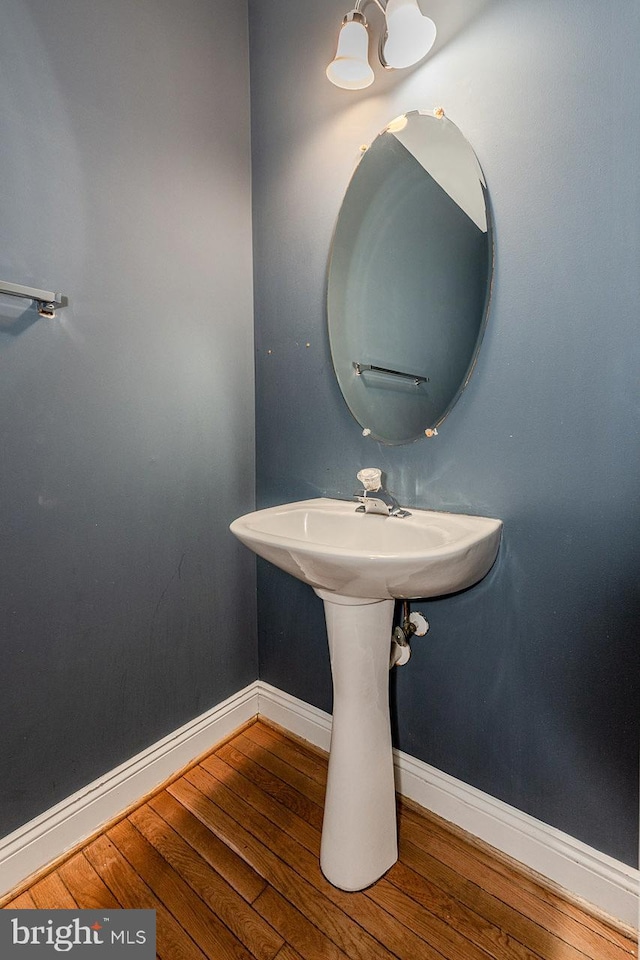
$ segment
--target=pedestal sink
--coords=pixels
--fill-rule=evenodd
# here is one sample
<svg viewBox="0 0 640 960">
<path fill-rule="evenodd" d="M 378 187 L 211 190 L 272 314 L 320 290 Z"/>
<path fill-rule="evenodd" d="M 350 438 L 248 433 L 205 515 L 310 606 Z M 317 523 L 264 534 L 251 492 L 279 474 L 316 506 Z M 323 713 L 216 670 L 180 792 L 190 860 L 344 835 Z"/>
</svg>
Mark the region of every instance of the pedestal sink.
<svg viewBox="0 0 640 960">
<path fill-rule="evenodd" d="M 332 732 L 321 846 L 321 868 L 329 881 L 343 890 L 360 890 L 376 881 L 397 859 L 395 796 L 388 690 L 389 657 L 395 600 L 435 597 L 465 589 L 480 581 L 493 566 L 499 547 L 502 523 L 497 519 L 414 509 L 404 518 L 358 513 L 353 502 L 319 498 L 256 511 L 234 520 L 230 529 L 249 549 L 311 586 L 324 602 L 334 691 Z"/>
</svg>

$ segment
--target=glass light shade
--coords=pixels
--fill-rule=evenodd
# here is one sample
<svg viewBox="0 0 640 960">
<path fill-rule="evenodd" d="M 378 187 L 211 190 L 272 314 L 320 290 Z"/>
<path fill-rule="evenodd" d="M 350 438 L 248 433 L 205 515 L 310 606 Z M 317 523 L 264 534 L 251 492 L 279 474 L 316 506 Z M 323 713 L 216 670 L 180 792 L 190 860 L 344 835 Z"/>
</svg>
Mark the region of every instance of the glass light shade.
<svg viewBox="0 0 640 960">
<path fill-rule="evenodd" d="M 423 15 L 416 0 L 388 0 L 386 8 L 387 37 L 382 48 L 382 58 L 385 66 L 395 68 L 406 68 L 416 63 L 426 55 L 433 45 L 436 35 L 436 26 L 431 19 Z"/>
<path fill-rule="evenodd" d="M 364 24 L 354 20 L 344 22 L 339 35 L 338 44 L 335 58 L 326 69 L 326 75 L 333 84 L 344 89 L 362 89 L 367 87 L 374 81 L 374 73 L 368 61 L 368 33 Z"/>
</svg>

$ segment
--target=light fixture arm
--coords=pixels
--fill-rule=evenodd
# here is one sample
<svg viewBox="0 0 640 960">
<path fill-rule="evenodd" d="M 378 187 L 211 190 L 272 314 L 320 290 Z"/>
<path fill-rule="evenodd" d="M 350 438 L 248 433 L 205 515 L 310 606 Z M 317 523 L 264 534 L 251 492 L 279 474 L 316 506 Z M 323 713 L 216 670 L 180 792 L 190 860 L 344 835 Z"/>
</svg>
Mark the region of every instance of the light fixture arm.
<svg viewBox="0 0 640 960">
<path fill-rule="evenodd" d="M 384 16 L 386 9 L 381 2 L 381 0 L 356 0 L 355 6 L 354 8 L 355 12 L 359 12 L 369 3 L 374 3 L 381 11 Z"/>
<path fill-rule="evenodd" d="M 384 16 L 386 11 L 380 0 L 356 0 L 354 6 L 344 17 L 342 23 L 344 24 L 355 20 L 357 22 L 362 23 L 365 27 L 368 25 L 363 10 L 368 4 L 372 3 L 379 8 Z"/>
</svg>

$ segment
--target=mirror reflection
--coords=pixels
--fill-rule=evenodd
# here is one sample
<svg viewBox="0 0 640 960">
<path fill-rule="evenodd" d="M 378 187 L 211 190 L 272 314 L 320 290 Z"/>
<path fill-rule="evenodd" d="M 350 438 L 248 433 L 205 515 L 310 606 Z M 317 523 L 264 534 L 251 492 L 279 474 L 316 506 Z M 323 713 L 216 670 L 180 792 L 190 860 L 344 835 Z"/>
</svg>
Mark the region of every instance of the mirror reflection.
<svg viewBox="0 0 640 960">
<path fill-rule="evenodd" d="M 485 180 L 474 152 L 455 125 L 442 115 L 414 111 L 391 122 L 363 155 L 344 197 L 334 236 L 328 279 L 328 321 L 332 357 L 339 385 L 354 417 L 374 438 L 391 445 L 414 441 L 441 424 L 470 378 L 486 321 L 493 257 Z"/>
</svg>

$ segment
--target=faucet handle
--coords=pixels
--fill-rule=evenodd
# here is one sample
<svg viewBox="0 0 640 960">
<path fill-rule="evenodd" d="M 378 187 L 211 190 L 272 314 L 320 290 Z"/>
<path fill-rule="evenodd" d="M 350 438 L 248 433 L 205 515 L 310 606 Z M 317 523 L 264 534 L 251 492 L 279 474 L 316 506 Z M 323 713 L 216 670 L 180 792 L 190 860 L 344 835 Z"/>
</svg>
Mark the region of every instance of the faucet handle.
<svg viewBox="0 0 640 960">
<path fill-rule="evenodd" d="M 357 474 L 357 478 L 363 485 L 364 490 L 374 492 L 379 490 L 382 486 L 382 471 L 378 468 L 362 468 Z"/>
</svg>

